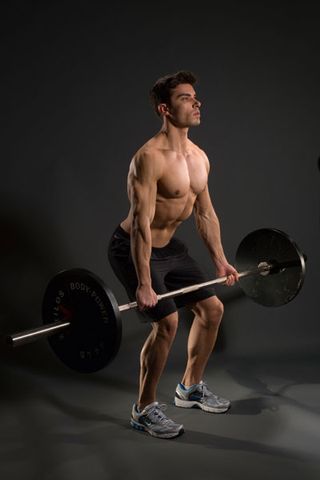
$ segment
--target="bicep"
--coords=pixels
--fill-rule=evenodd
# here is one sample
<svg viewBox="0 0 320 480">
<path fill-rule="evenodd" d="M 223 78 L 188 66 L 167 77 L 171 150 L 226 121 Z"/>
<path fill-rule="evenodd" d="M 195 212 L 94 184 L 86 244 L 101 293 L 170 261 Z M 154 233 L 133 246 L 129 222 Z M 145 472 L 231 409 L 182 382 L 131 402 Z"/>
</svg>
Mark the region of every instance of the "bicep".
<svg viewBox="0 0 320 480">
<path fill-rule="evenodd" d="M 134 215 L 140 215 L 149 217 L 149 220 L 152 221 L 155 211 L 157 189 L 158 173 L 153 161 L 149 156 L 143 155 L 134 160 L 130 178 L 130 198 L 132 210 Z"/>
<path fill-rule="evenodd" d="M 208 185 L 207 184 L 205 188 L 197 197 L 194 206 L 194 212 L 196 216 L 206 216 L 214 214 L 215 216 L 215 213 L 209 191 Z"/>
<path fill-rule="evenodd" d="M 209 190 L 209 186 L 208 183 L 211 167 L 209 160 L 205 152 L 201 150 L 201 154 L 202 154 L 205 166 L 207 173 L 207 181 L 205 187 L 197 196 L 194 206 L 194 211 L 196 215 L 212 213 L 215 213 L 214 210 L 211 197 Z"/>
<path fill-rule="evenodd" d="M 131 184 L 130 193 L 130 199 L 132 211 L 134 216 L 141 215 L 149 217 L 150 221 L 152 221 L 155 211 L 157 187 L 155 182 L 149 182 L 146 184 L 137 180 L 133 180 Z"/>
</svg>

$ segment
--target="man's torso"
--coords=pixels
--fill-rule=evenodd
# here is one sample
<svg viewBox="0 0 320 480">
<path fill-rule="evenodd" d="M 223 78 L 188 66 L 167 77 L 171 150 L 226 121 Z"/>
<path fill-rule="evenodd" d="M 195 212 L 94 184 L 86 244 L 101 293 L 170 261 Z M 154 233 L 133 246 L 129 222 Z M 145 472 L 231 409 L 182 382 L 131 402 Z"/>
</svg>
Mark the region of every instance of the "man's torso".
<svg viewBox="0 0 320 480">
<path fill-rule="evenodd" d="M 179 225 L 191 215 L 197 196 L 205 189 L 207 184 L 209 164 L 206 156 L 203 151 L 189 140 L 186 151 L 182 153 L 174 151 L 168 147 L 161 137 L 155 136 L 140 149 L 132 160 L 129 171 L 128 180 L 128 190 L 130 198 L 130 190 L 132 183 L 132 177 L 135 171 L 135 164 L 137 156 L 142 154 L 146 150 L 150 157 L 151 161 L 161 163 L 161 175 L 157 182 L 157 187 L 155 211 L 151 227 L 152 240 L 153 245 L 159 246 L 167 244 Z M 132 210 L 130 209 L 128 216 L 121 225 L 129 234 L 131 229 L 132 215 Z"/>
</svg>

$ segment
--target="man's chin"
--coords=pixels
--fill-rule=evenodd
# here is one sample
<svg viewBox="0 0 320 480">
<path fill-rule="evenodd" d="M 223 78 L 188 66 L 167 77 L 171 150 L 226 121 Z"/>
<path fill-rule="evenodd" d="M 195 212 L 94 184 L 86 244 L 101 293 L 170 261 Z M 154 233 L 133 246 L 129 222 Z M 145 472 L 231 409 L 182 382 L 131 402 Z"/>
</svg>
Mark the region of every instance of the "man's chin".
<svg viewBox="0 0 320 480">
<path fill-rule="evenodd" d="M 201 122 L 200 118 L 197 118 L 193 121 L 192 126 L 199 126 Z"/>
</svg>

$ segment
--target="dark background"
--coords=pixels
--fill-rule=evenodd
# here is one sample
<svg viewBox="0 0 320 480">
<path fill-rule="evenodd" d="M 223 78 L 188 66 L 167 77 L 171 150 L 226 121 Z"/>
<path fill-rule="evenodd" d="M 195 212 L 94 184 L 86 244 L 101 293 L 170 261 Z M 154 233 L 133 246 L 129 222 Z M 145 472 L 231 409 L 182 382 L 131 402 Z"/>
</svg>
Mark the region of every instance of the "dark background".
<svg viewBox="0 0 320 480">
<path fill-rule="evenodd" d="M 318 296 L 319 286 L 319 119 L 319 3 L 309 1 L 181 2 L 34 2 L 13 1 L 1 4 L 1 132 L 0 263 L 1 267 L 0 310 L 1 332 L 5 333 L 36 326 L 41 322 L 41 299 L 49 279 L 60 270 L 80 266 L 94 271 L 109 285 L 120 303 L 127 303 L 126 295 L 107 262 L 106 252 L 110 234 L 127 213 L 126 178 L 129 162 L 136 149 L 161 127 L 149 103 L 148 90 L 158 77 L 182 69 L 192 70 L 198 77 L 197 94 L 203 103 L 201 127 L 190 131 L 190 138 L 207 151 L 212 167 L 209 183 L 214 205 L 220 219 L 225 250 L 231 263 L 240 240 L 249 232 L 262 227 L 273 227 L 286 231 L 308 257 L 306 278 L 302 291 L 290 304 L 276 309 L 262 307 L 243 297 L 237 287 L 219 289 L 219 295 L 227 306 L 217 348 L 218 358 L 250 360 L 276 358 L 283 360 L 316 359 L 319 351 L 320 337 Z M 26 371 L 53 371 L 58 377 L 63 369 L 43 341 L 10 353 L 2 351 L 3 363 L 13 368 L 3 376 L 14 383 L 13 375 L 23 365 Z M 136 373 L 138 356 L 132 354 L 133 343 L 139 347 L 148 331 L 133 311 L 123 315 L 123 342 L 114 369 Z M 192 217 L 180 228 L 179 235 L 187 240 L 194 256 L 215 275 L 206 251 L 197 235 Z M 184 312 L 172 361 L 182 352 L 189 319 Z"/>
<path fill-rule="evenodd" d="M 2 143 L 1 198 L 1 311 L 3 327 L 14 329 L 39 323 L 39 303 L 48 279 L 60 269 L 82 266 L 99 274 L 114 291 L 120 303 L 127 299 L 106 261 L 107 242 L 114 228 L 127 213 L 126 179 L 129 162 L 136 149 L 161 127 L 149 104 L 148 90 L 159 76 L 183 68 L 192 70 L 199 76 L 198 95 L 203 102 L 203 121 L 201 127 L 190 132 L 191 138 L 205 149 L 212 163 L 212 171 L 209 182 L 214 204 L 220 218 L 225 249 L 231 262 L 241 239 L 250 231 L 262 227 L 279 228 L 291 235 L 308 257 L 308 273 L 302 294 L 286 308 L 266 310 L 242 300 L 228 303 L 225 325 L 226 347 L 230 353 L 262 353 L 292 351 L 317 351 L 319 344 L 319 328 L 317 303 L 319 254 L 319 174 L 317 160 L 320 153 L 319 136 L 319 46 L 317 3 L 283 2 L 228 2 L 212 6 L 211 13 L 202 1 L 195 6 L 188 1 L 182 5 L 121 2 L 115 5 L 80 1 L 76 3 L 11 2 L 2 19 Z M 180 235 L 188 239 L 193 253 L 205 265 L 209 257 L 196 236 L 192 217 L 181 229 Z"/>
</svg>

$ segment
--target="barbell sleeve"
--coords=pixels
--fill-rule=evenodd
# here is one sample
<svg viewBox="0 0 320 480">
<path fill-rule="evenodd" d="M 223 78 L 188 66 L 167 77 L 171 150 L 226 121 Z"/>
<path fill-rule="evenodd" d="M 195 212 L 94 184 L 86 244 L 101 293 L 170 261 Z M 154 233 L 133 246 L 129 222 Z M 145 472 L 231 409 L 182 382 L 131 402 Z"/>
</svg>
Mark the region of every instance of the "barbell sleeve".
<svg viewBox="0 0 320 480">
<path fill-rule="evenodd" d="M 42 337 L 46 337 L 60 330 L 62 330 L 70 326 L 71 322 L 67 321 L 59 320 L 58 321 L 51 323 L 38 327 L 20 332 L 7 336 L 7 343 L 14 347 L 22 345 L 33 342 Z"/>
</svg>

